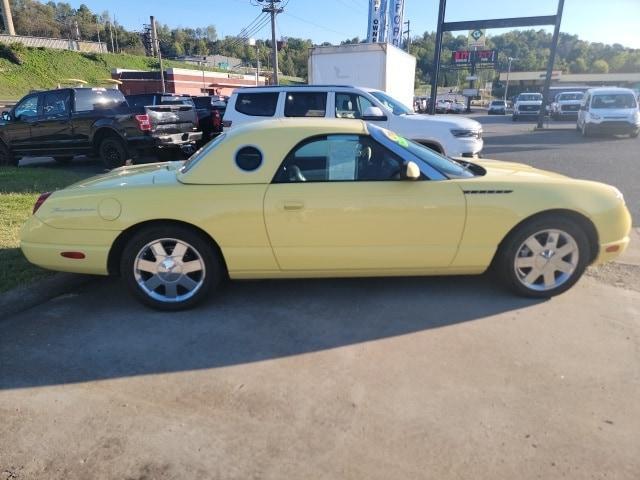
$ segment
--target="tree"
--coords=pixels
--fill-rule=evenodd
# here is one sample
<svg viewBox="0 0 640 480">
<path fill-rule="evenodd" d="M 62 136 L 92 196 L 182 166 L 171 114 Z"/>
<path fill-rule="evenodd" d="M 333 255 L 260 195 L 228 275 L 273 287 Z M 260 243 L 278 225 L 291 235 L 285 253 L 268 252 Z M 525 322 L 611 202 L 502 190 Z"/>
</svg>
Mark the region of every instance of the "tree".
<svg viewBox="0 0 640 480">
<path fill-rule="evenodd" d="M 608 63 L 604 60 L 602 59 L 598 59 L 593 62 L 591 66 L 591 72 L 594 73 L 608 73 L 609 71 L 609 67 Z"/>
<path fill-rule="evenodd" d="M 587 64 L 584 58 L 577 58 L 575 61 L 571 62 L 571 63 L 569 67 L 571 73 L 585 73 L 587 70 Z"/>
</svg>

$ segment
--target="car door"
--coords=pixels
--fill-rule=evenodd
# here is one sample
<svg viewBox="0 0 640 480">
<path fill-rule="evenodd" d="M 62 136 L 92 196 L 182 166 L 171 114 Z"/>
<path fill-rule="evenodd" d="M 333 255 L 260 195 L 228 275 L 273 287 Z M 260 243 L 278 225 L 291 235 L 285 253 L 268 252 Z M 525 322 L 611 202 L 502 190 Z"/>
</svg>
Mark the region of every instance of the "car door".
<svg viewBox="0 0 640 480">
<path fill-rule="evenodd" d="M 421 271 L 449 266 L 455 256 L 465 220 L 465 202 L 462 191 L 454 183 L 447 181 L 431 181 L 423 175 L 421 181 L 400 180 L 404 159 L 367 136 L 349 135 L 329 135 L 309 139 L 298 146 L 284 160 L 266 193 L 264 201 L 264 217 L 270 241 L 280 268 L 285 271 Z"/>
<path fill-rule="evenodd" d="M 31 130 L 32 124 L 37 123 L 39 111 L 39 98 L 38 94 L 33 94 L 25 97 L 15 106 L 12 112 L 10 121 L 5 124 L 5 134 L 12 150 L 19 154 L 28 154 L 32 145 Z"/>
<path fill-rule="evenodd" d="M 34 144 L 33 149 L 44 155 L 54 154 L 71 150 L 73 146 L 73 131 L 71 121 L 71 90 L 56 90 L 41 94 L 42 100 L 42 106 L 38 121 L 32 124 L 31 131 L 32 140 Z"/>
</svg>

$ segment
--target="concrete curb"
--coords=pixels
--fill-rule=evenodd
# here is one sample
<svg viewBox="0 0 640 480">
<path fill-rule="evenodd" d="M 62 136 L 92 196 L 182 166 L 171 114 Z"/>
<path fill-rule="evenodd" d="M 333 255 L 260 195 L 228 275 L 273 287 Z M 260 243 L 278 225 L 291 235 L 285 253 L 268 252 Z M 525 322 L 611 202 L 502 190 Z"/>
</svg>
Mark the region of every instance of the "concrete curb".
<svg viewBox="0 0 640 480">
<path fill-rule="evenodd" d="M 71 292 L 96 278 L 94 276 L 65 273 L 58 273 L 31 284 L 18 287 L 0 294 L 0 320 L 8 319 L 11 316 L 41 304 L 51 299 Z"/>
</svg>

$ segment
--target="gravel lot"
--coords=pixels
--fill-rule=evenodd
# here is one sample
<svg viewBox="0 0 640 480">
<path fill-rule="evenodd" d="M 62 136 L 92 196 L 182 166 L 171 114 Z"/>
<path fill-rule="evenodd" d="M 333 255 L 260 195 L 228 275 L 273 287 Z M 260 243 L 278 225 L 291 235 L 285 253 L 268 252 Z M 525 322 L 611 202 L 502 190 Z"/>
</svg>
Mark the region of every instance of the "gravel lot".
<svg viewBox="0 0 640 480">
<path fill-rule="evenodd" d="M 149 311 L 130 299 L 118 281 L 102 278 L 64 296 L 0 322 L 0 479 L 332 479 L 630 479 L 640 479 L 640 293 L 635 280 L 640 264 L 637 236 L 633 248 L 621 263 L 589 273 L 572 291 L 549 301 L 531 301 L 507 295 L 486 276 L 474 277 L 234 282 L 196 311 L 168 314 Z M 593 178 L 615 184 L 624 192 L 638 222 L 637 141 L 604 139 L 582 141 L 571 129 L 531 133 L 533 123 L 512 124 L 509 118 L 477 116 L 486 127 L 486 157 L 515 160 L 585 178 Z M 81 162 L 75 168 L 99 168 L 97 163 Z"/>
</svg>

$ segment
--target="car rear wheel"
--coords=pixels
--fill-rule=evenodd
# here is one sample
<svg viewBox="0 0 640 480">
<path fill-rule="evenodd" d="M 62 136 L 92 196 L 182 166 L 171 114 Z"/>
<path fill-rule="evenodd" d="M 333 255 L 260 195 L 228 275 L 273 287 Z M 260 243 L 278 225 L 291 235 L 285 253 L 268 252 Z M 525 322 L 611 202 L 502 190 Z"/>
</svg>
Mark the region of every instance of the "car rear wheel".
<svg viewBox="0 0 640 480">
<path fill-rule="evenodd" d="M 498 253 L 497 272 L 508 287 L 519 295 L 537 298 L 547 298 L 563 293 L 574 285 L 582 275 L 591 258 L 589 242 L 587 236 L 582 228 L 570 219 L 557 217 L 548 217 L 531 221 L 521 226 L 506 239 Z"/>
<path fill-rule="evenodd" d="M 114 137 L 107 137 L 100 142 L 98 149 L 99 155 L 106 167 L 110 169 L 119 167 L 124 165 L 128 157 L 126 147 L 121 139 Z"/>
<path fill-rule="evenodd" d="M 147 305 L 158 310 L 173 311 L 191 308 L 205 299 L 219 284 L 222 278 L 222 262 L 210 242 L 194 231 L 180 226 L 164 226 L 145 229 L 132 238 L 123 251 L 120 271 L 129 289 L 134 296 Z"/>
</svg>

